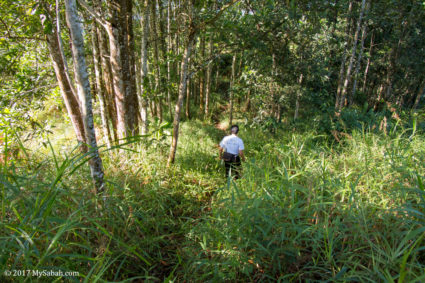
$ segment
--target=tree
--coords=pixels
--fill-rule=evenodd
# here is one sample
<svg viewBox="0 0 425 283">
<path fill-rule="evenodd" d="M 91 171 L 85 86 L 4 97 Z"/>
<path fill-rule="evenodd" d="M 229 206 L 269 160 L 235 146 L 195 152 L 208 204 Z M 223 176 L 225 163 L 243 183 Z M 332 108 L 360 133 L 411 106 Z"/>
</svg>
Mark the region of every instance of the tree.
<svg viewBox="0 0 425 283">
<path fill-rule="evenodd" d="M 94 10 L 83 0 L 77 0 L 94 18 L 106 31 L 108 35 L 110 52 L 111 67 L 117 112 L 117 129 L 119 139 L 126 138 L 137 133 L 137 115 L 138 109 L 137 94 L 135 85 L 134 54 L 134 40 L 132 26 L 132 0 L 114 0 L 108 2 L 108 11 L 110 20 L 107 21 L 98 11 Z M 96 5 L 101 5 L 98 1 Z"/>
<path fill-rule="evenodd" d="M 139 101 L 139 106 L 141 118 L 142 126 L 142 135 L 147 134 L 148 130 L 148 102 L 147 98 L 148 80 L 148 71 L 147 67 L 148 57 L 148 52 L 147 47 L 149 35 L 149 13 L 150 13 L 148 0 L 145 0 L 144 5 L 145 10 L 142 17 L 141 22 L 143 28 L 143 32 L 141 46 L 141 87 Z"/>
<path fill-rule="evenodd" d="M 178 98 L 176 103 L 173 124 L 173 131 L 172 142 L 170 147 L 170 151 L 167 164 L 168 168 L 174 162 L 177 149 L 178 139 L 179 133 L 180 115 L 181 109 L 183 106 L 184 93 L 186 89 L 187 85 L 188 71 L 188 62 L 192 52 L 193 44 L 199 31 L 203 29 L 206 25 L 214 23 L 222 14 L 225 10 L 235 4 L 239 0 L 231 0 L 230 2 L 222 6 L 220 10 L 209 19 L 206 20 L 199 23 L 196 23 L 194 16 L 194 2 L 188 0 L 187 6 L 188 14 L 188 22 L 186 28 L 188 36 L 186 42 L 180 69 L 181 74 L 178 92 Z"/>
<path fill-rule="evenodd" d="M 362 0 L 362 3 L 356 30 L 355 32 L 353 44 L 352 51 L 349 63 L 345 77 L 343 87 L 340 95 L 338 109 L 339 111 L 344 106 L 347 104 L 347 100 L 346 95 L 348 85 L 351 80 L 351 74 L 356 54 L 358 40 L 362 22 L 363 16 L 365 9 L 365 0 Z"/>
<path fill-rule="evenodd" d="M 85 60 L 84 47 L 84 41 L 81 28 L 77 14 L 76 7 L 76 0 L 65 0 L 67 24 L 70 30 L 72 45 L 72 53 L 74 61 L 75 71 L 75 76 L 78 94 L 81 102 L 83 123 L 90 154 L 91 158 L 89 162 L 92 177 L 94 181 L 94 185 L 97 193 L 104 191 L 104 176 L 101 157 L 100 158 L 97 146 L 96 137 L 93 120 L 92 106 L 92 102 L 89 77 Z"/>
<path fill-rule="evenodd" d="M 41 20 L 45 31 L 45 35 L 47 44 L 57 79 L 67 111 L 74 129 L 77 139 L 81 144 L 81 151 L 87 151 L 86 142 L 87 142 L 84 124 L 79 101 L 69 76 L 67 65 L 63 51 L 60 35 L 60 29 L 59 16 L 58 14 L 55 20 L 51 15 L 50 7 L 45 3 L 41 3 L 44 13 L 40 13 Z"/>
</svg>

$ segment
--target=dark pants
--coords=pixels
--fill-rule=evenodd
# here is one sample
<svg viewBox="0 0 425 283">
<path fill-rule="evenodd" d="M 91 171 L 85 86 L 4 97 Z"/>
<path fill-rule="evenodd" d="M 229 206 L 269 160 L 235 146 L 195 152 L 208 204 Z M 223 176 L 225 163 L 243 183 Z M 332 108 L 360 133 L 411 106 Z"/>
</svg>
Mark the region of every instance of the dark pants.
<svg viewBox="0 0 425 283">
<path fill-rule="evenodd" d="M 225 164 L 226 177 L 227 179 L 230 175 L 231 174 L 235 176 L 234 178 L 236 179 L 240 178 L 240 173 L 241 161 L 239 156 L 235 156 L 237 157 L 232 161 L 226 161 L 224 162 Z"/>
</svg>

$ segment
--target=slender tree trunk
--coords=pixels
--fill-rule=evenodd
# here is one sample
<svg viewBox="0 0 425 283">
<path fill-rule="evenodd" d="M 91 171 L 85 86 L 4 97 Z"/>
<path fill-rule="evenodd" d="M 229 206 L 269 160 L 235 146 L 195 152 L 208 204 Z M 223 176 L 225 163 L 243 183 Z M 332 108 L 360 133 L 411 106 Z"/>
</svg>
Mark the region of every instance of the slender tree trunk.
<svg viewBox="0 0 425 283">
<path fill-rule="evenodd" d="M 377 110 L 378 104 L 381 102 L 382 96 L 384 90 L 384 86 L 385 85 L 381 84 L 378 89 L 378 92 L 376 97 L 375 95 L 376 99 L 374 101 L 374 108 L 373 106 L 374 111 Z"/>
<path fill-rule="evenodd" d="M 236 78 L 240 78 L 242 74 L 243 70 L 243 66 L 244 50 L 241 50 L 240 55 L 239 62 L 238 66 L 236 70 Z M 237 98 L 237 102 L 240 107 L 241 105 L 241 98 L 239 95 Z M 277 74 L 277 71 L 274 72 Z"/>
<path fill-rule="evenodd" d="M 163 98 L 159 97 L 158 96 L 156 105 L 157 109 L 157 118 L 158 118 L 160 123 L 162 122 L 163 118 L 163 106 L 162 99 Z"/>
<path fill-rule="evenodd" d="M 186 88 L 186 95 L 185 110 L 185 114 L 187 119 L 189 120 L 190 118 L 190 102 L 191 84 L 192 80 L 188 75 L 187 79 Z M 191 59 L 191 57 L 189 57 L 187 65 L 187 68 L 190 69 Z"/>
<path fill-rule="evenodd" d="M 171 120 L 173 116 L 172 107 L 171 92 L 170 88 L 171 86 L 171 63 L 168 57 L 167 64 L 167 99 L 170 117 L 170 121 Z M 171 54 L 172 48 L 171 25 L 171 2 L 173 1 L 168 1 L 167 10 L 167 40 L 168 38 L 167 45 L 167 50 L 168 56 Z"/>
<path fill-rule="evenodd" d="M 268 83 L 271 97 L 272 98 L 271 107 L 271 111 L 270 116 L 274 115 L 276 119 L 278 115 L 277 106 L 277 101 L 275 84 L 276 72 L 276 58 L 275 53 L 272 53 L 272 61 L 271 76 L 272 78 L 271 82 Z"/>
<path fill-rule="evenodd" d="M 202 69 L 199 74 L 199 97 L 200 113 L 203 113 L 204 109 L 204 104 L 205 84 L 205 72 L 203 68 Z M 200 49 L 201 63 L 203 59 L 204 61 L 205 55 L 205 35 L 203 34 L 200 38 Z"/>
<path fill-rule="evenodd" d="M 350 106 L 353 102 L 355 96 L 357 84 L 357 79 L 361 64 L 362 56 L 363 56 L 364 42 L 366 37 L 367 31 L 367 21 L 364 21 L 363 25 L 362 26 L 362 30 L 361 43 L 356 65 L 355 73 L 353 75 L 354 78 L 352 91 L 350 96 L 349 99 Z M 369 8 L 369 2 L 366 2 L 365 12 L 366 14 Z"/>
<path fill-rule="evenodd" d="M 230 101 L 229 108 L 229 124 L 232 125 L 233 123 L 233 106 L 234 92 L 233 88 L 234 88 L 235 77 L 236 59 L 236 54 L 233 55 L 232 64 L 231 78 L 230 85 L 230 92 L 229 103 Z"/>
<path fill-rule="evenodd" d="M 115 102 L 115 97 L 112 71 L 111 62 L 109 59 L 110 51 L 109 51 L 107 35 L 103 29 L 96 28 L 99 45 L 99 53 L 101 60 L 101 66 L 103 78 L 105 89 L 105 101 L 107 109 L 108 115 L 111 120 L 112 128 L 111 126 L 114 141 L 118 142 L 117 125 L 117 108 Z M 93 0 L 93 6 L 94 10 L 99 14 L 102 12 L 101 3 L 97 0 Z"/>
<path fill-rule="evenodd" d="M 187 86 L 188 68 L 188 61 L 191 55 L 192 48 L 196 35 L 196 30 L 191 30 L 188 37 L 181 64 L 181 75 L 179 87 L 179 92 L 178 99 L 176 104 L 174 117 L 173 128 L 173 134 L 169 157 L 168 159 L 167 166 L 169 166 L 174 163 L 178 140 L 179 132 L 180 115 L 181 109 L 183 105 L 184 95 Z"/>
<path fill-rule="evenodd" d="M 373 48 L 374 38 L 374 34 L 372 31 L 371 37 L 369 49 L 367 62 L 364 73 L 362 91 L 364 93 L 366 93 L 367 78 L 371 63 L 372 54 Z"/>
<path fill-rule="evenodd" d="M 345 78 L 343 87 L 341 92 L 340 99 L 339 104 L 340 102 L 339 109 L 342 109 L 347 103 L 346 98 L 346 94 L 349 82 L 351 81 L 351 74 L 355 57 L 357 46 L 361 25 L 362 20 L 365 8 L 365 0 L 362 0 L 362 4 L 360 13 L 354 38 L 352 51 L 350 59 Z"/>
<path fill-rule="evenodd" d="M 127 129 L 126 113 L 125 100 L 126 100 L 123 73 L 123 68 L 121 60 L 121 51 L 119 45 L 118 36 L 119 36 L 117 28 L 113 27 L 113 25 L 108 25 L 108 33 L 110 49 L 111 71 L 112 71 L 113 83 L 115 96 L 115 100 L 117 115 L 117 126 L 118 138 L 121 139 L 127 137 L 128 134 Z"/>
<path fill-rule="evenodd" d="M 149 104 L 151 112 L 151 115 L 152 119 L 158 118 L 157 117 L 157 106 L 156 99 L 154 96 L 149 99 Z M 149 80 L 149 85 L 151 91 L 152 89 L 154 93 L 155 88 L 153 80 Z M 150 73 L 151 72 L 152 64 L 148 64 L 148 73 Z"/>
<path fill-rule="evenodd" d="M 151 8 L 151 26 L 152 42 L 154 55 L 155 83 L 155 89 L 156 103 L 157 111 L 156 111 L 158 119 L 162 120 L 162 104 L 160 95 L 162 91 L 161 78 L 162 75 L 161 72 L 159 56 L 159 45 L 158 41 L 160 40 L 157 30 L 157 25 L 156 6 L 155 1 L 152 1 Z"/>
<path fill-rule="evenodd" d="M 111 148 L 112 141 L 109 127 L 108 123 L 108 119 L 106 105 L 105 93 L 106 91 L 104 82 L 102 79 L 102 72 L 99 60 L 100 56 L 99 44 L 97 35 L 98 33 L 98 29 L 95 22 L 93 24 L 93 30 L 91 34 L 92 38 L 93 54 L 93 59 L 95 75 L 95 79 L 97 88 L 100 107 L 100 112 L 101 116 L 103 133 L 105 142 L 107 146 L 107 148 Z"/>
<path fill-rule="evenodd" d="M 176 56 L 179 56 L 180 54 L 180 34 L 181 33 L 177 32 L 175 34 L 175 52 Z M 180 79 L 181 72 L 180 66 L 182 65 L 177 62 L 176 63 L 176 82 L 180 82 L 181 78 Z M 177 11 L 177 9 L 175 9 L 174 14 L 175 14 L 174 17 L 176 17 Z"/>
<path fill-rule="evenodd" d="M 209 108 L 211 88 L 212 74 L 212 67 L 213 65 L 211 61 L 208 65 L 206 75 L 206 82 L 205 101 L 205 117 L 208 118 L 209 114 Z M 209 47 L 209 56 L 211 59 L 213 52 L 213 35 L 211 32 L 210 36 Z"/>
<path fill-rule="evenodd" d="M 158 18 L 157 16 L 158 23 L 157 25 L 159 29 L 158 35 L 160 36 L 158 40 L 160 48 L 160 58 L 163 58 L 163 62 L 167 62 L 168 60 L 167 48 L 165 32 L 164 23 L 165 23 L 163 10 L 163 1 L 157 0 L 158 14 Z M 161 87 L 160 89 L 162 95 L 165 91 L 164 88 L 166 85 L 166 78 L 165 74 L 166 72 L 165 67 L 160 60 L 159 65 L 162 74 L 160 78 L 160 83 Z M 160 101 L 160 121 L 164 120 L 163 119 L 163 112 L 164 106 L 163 101 L 167 100 L 166 101 L 166 105 L 170 106 L 170 101 L 167 93 L 166 99 L 163 99 L 161 94 Z"/>
<path fill-rule="evenodd" d="M 72 45 L 72 49 L 75 71 L 75 77 L 77 84 L 78 93 L 81 101 L 83 121 L 87 142 L 90 147 L 90 152 L 92 157 L 89 162 L 91 173 L 96 191 L 98 193 L 104 190 L 104 182 L 103 178 L 104 176 L 102 162 L 97 147 L 96 138 L 93 120 L 92 106 L 90 84 L 85 60 L 84 47 L 84 41 L 81 28 L 77 14 L 75 0 L 65 0 L 66 10 L 66 15 L 68 26 L 70 30 Z"/>
<path fill-rule="evenodd" d="M 145 4 L 144 6 L 145 10 L 143 14 L 142 21 L 143 32 L 141 46 L 141 88 L 139 100 L 139 105 L 141 120 L 142 127 L 141 131 L 142 135 L 146 135 L 148 132 L 148 107 L 147 92 L 149 83 L 148 80 L 148 71 L 147 67 L 148 57 L 148 52 L 147 47 L 149 35 L 149 6 L 148 0 L 145 0 Z"/>
<path fill-rule="evenodd" d="M 75 93 L 70 79 L 67 71 L 66 62 L 64 61 L 64 57 L 61 50 L 60 38 L 58 33 L 56 29 L 52 29 L 52 33 L 46 34 L 47 44 L 52 61 L 56 76 L 66 108 L 75 132 L 77 139 L 81 144 L 81 149 L 83 152 L 87 151 L 86 143 L 86 139 L 84 127 L 83 120 L 80 108 L 80 104 Z"/>
<path fill-rule="evenodd" d="M 297 120 L 298 118 L 299 113 L 299 109 L 300 101 L 299 103 L 300 98 L 300 94 L 301 93 L 297 92 L 296 97 L 296 104 L 294 116 L 294 120 Z M 298 81 L 299 85 L 301 86 L 303 82 L 303 73 L 301 73 L 299 78 Z"/>
<path fill-rule="evenodd" d="M 348 48 L 350 43 L 350 38 L 352 23 L 351 19 L 350 19 L 352 11 L 353 1 L 351 0 L 349 3 L 348 11 L 348 15 L 349 19 L 348 19 L 346 35 L 344 52 L 342 61 L 341 62 L 337 91 L 335 103 L 335 110 L 339 111 L 340 109 L 341 93 L 344 80 L 344 73 L 347 56 L 348 52 Z"/>
</svg>

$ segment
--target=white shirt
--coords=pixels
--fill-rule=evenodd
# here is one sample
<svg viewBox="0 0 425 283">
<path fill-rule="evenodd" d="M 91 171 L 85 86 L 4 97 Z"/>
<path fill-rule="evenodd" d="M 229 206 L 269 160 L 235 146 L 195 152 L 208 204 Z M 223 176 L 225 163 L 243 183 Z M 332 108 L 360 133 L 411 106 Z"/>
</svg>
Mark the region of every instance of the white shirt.
<svg viewBox="0 0 425 283">
<path fill-rule="evenodd" d="M 220 147 L 224 149 L 228 152 L 235 155 L 239 155 L 239 150 L 244 150 L 244 145 L 243 140 L 236 136 L 237 135 L 232 134 L 232 135 L 224 137 L 222 141 L 219 143 Z"/>
</svg>

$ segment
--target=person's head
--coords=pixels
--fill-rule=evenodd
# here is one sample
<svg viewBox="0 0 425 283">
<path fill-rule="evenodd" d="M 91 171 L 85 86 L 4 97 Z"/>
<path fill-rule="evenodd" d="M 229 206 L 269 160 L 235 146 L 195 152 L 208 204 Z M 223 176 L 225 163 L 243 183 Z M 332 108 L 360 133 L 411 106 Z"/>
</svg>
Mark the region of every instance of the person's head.
<svg viewBox="0 0 425 283">
<path fill-rule="evenodd" d="M 239 129 L 238 125 L 232 125 L 230 130 L 231 132 L 231 134 L 233 134 L 237 135 L 239 131 Z"/>
</svg>

